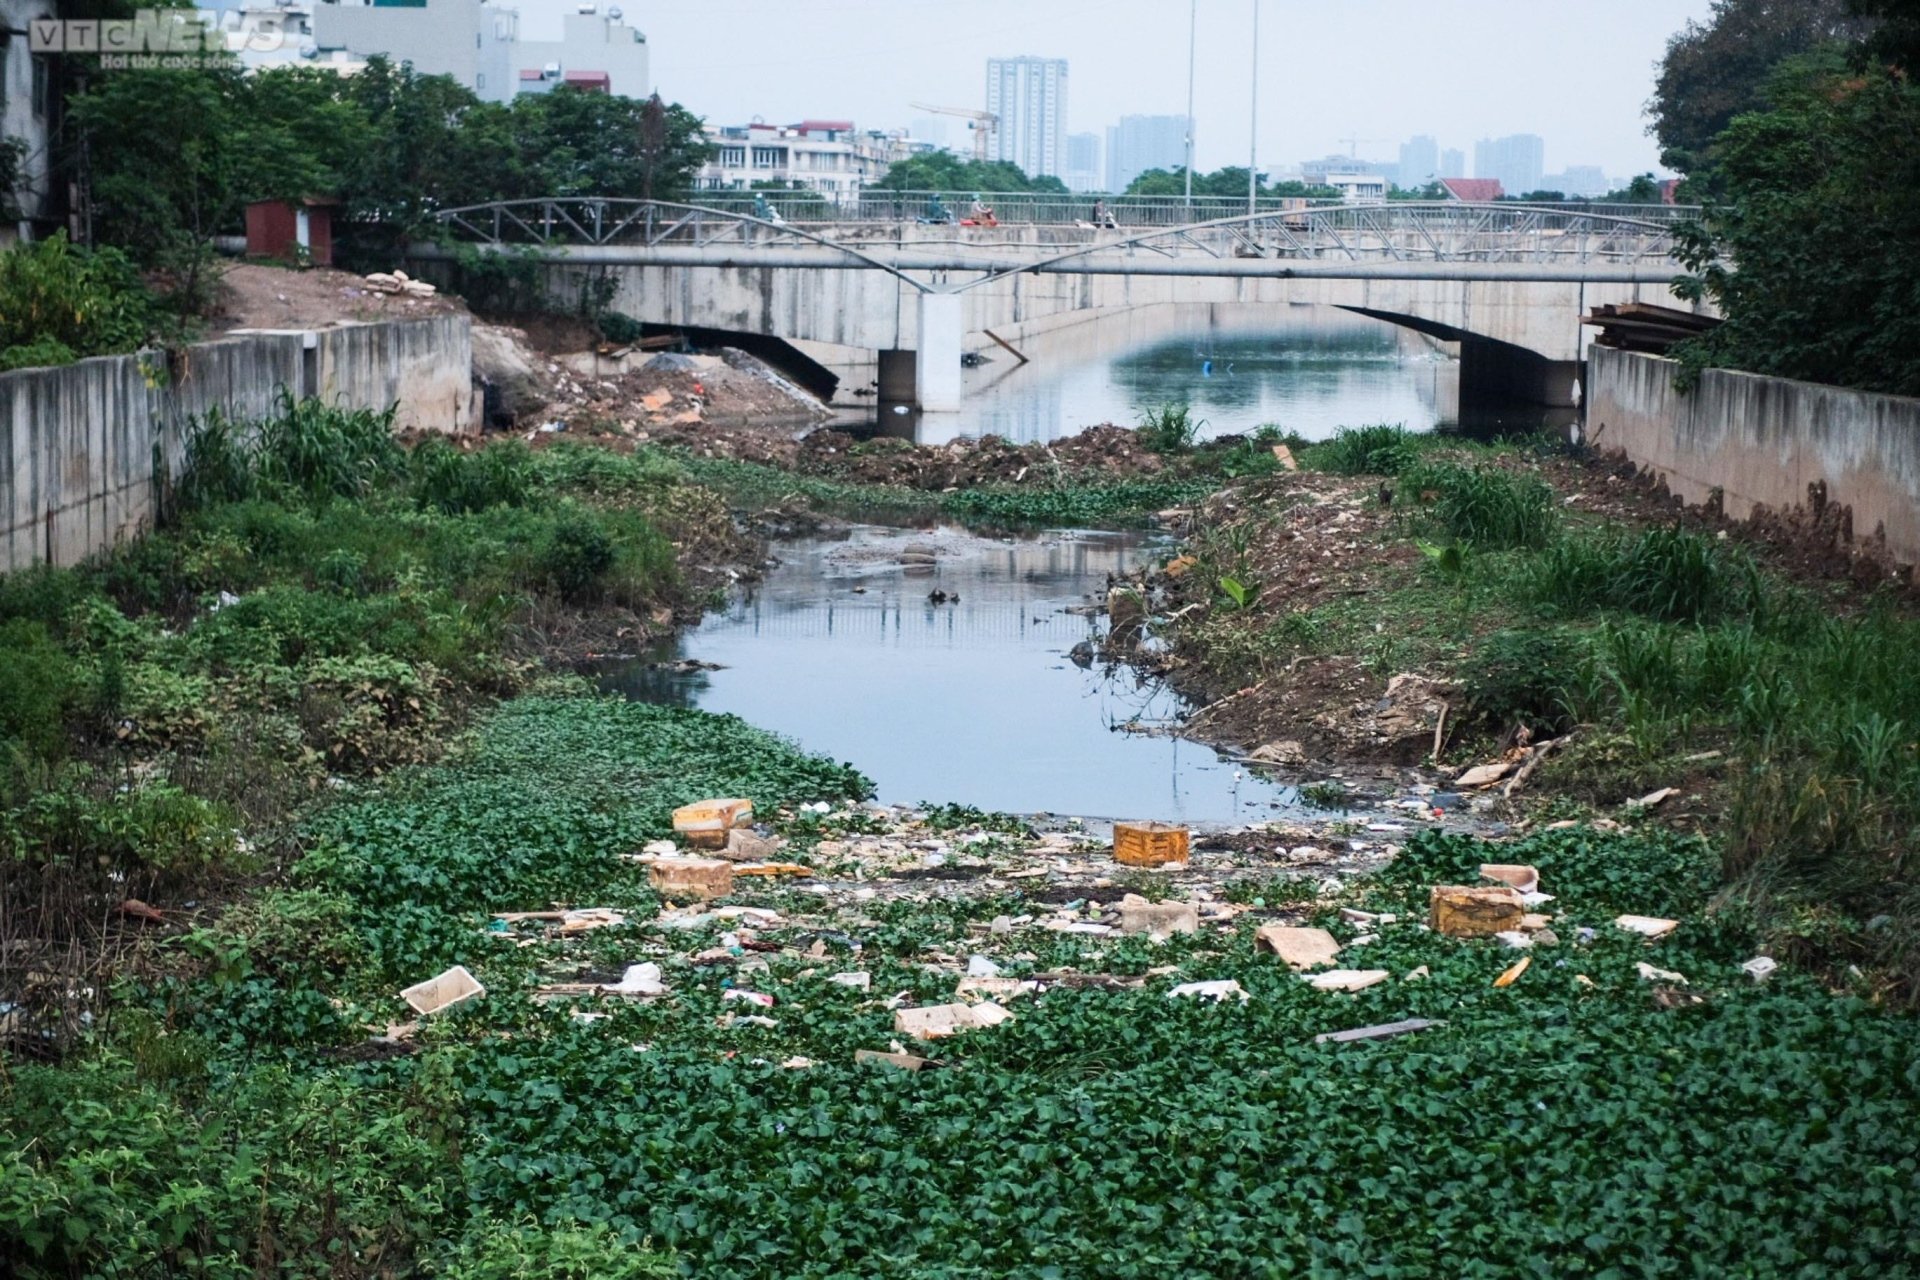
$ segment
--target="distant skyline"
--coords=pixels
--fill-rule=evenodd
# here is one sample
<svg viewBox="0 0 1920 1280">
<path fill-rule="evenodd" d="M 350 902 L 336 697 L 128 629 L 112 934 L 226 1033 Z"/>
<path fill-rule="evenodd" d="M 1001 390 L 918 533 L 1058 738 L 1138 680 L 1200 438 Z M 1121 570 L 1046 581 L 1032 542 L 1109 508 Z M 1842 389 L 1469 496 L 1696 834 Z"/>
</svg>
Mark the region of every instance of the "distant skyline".
<svg viewBox="0 0 1920 1280">
<path fill-rule="evenodd" d="M 1351 0 L 1336 6 L 1262 0 L 1259 154 L 1262 167 L 1284 167 L 1315 156 L 1347 152 L 1354 136 L 1362 159 L 1394 160 L 1407 138 L 1431 135 L 1446 149 L 1467 149 L 1481 139 L 1533 132 L 1544 137 L 1546 170 L 1593 164 L 1620 176 L 1656 168 L 1658 152 L 1642 113 L 1668 36 L 1709 11 L 1710 0 L 1618 0 L 1604 9 L 1512 0 Z M 1028 56 L 1068 59 L 1073 86 L 1066 132 L 1101 132 L 1124 116 L 1186 113 L 1188 6 L 1163 0 L 973 0 L 963 6 L 929 0 L 824 0 L 799 8 L 763 0 L 708 0 L 698 5 L 655 5 L 626 0 L 622 14 L 648 36 L 656 88 L 713 123 L 851 117 L 863 128 L 902 128 L 919 115 L 911 101 L 980 109 L 987 58 Z M 1198 0 L 1196 168 L 1247 163 L 1251 0 Z M 523 38 L 541 39 L 578 5 L 570 0 L 505 0 L 520 8 Z"/>
</svg>

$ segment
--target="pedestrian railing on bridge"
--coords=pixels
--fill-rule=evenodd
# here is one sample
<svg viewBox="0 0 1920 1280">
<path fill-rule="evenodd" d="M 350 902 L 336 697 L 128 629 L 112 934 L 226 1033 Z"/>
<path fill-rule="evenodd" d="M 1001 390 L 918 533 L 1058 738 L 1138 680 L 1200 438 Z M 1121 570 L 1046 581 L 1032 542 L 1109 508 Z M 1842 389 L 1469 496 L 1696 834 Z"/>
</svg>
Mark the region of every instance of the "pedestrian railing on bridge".
<svg viewBox="0 0 1920 1280">
<path fill-rule="evenodd" d="M 1590 212 L 1563 205 L 1445 202 L 1309 205 L 1158 228 L 1062 228 L 1018 234 L 1016 229 L 931 226 L 901 222 L 804 223 L 699 205 L 585 197 L 497 202 L 443 211 L 438 219 L 453 237 L 494 245 L 562 246 L 575 245 L 710 251 L 734 261 L 741 250 L 798 249 L 818 255 L 819 266 L 864 265 L 898 274 L 903 270 L 977 270 L 991 277 L 1019 271 L 1125 269 L 1122 259 L 1278 259 L 1331 262 L 1621 264 L 1639 266 L 1664 264 L 1671 258 L 1673 221 Z M 805 255 L 783 259 L 782 266 L 816 265 Z"/>
</svg>

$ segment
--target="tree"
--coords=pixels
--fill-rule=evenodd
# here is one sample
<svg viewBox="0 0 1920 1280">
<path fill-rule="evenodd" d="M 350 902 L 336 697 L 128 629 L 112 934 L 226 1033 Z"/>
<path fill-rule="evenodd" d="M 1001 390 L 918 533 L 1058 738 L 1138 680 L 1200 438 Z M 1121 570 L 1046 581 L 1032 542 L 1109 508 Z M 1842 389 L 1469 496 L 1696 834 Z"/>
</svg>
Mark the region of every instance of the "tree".
<svg viewBox="0 0 1920 1280">
<path fill-rule="evenodd" d="M 213 275 L 212 237 L 237 224 L 250 166 L 261 157 L 257 133 L 242 106 L 248 91 L 236 66 L 188 72 L 147 70 L 112 73 L 70 103 L 71 118 L 84 141 L 89 162 L 94 238 L 126 249 L 144 266 L 164 272 L 171 280 L 174 305 L 183 313 L 204 309 Z"/>
<path fill-rule="evenodd" d="M 1444 186 L 1436 179 L 1416 188 L 1402 188 L 1396 185 L 1389 188 L 1388 200 L 1396 200 L 1440 201 L 1448 198 Z"/>
<path fill-rule="evenodd" d="M 1228 166 L 1209 173 L 1194 173 L 1193 194 L 1220 197 L 1246 197 L 1248 190 L 1248 169 L 1243 166 Z M 1128 186 L 1124 195 L 1184 195 L 1186 189 L 1185 170 L 1181 165 L 1170 169 L 1151 169 L 1139 174 Z M 1262 174 L 1257 187 L 1258 196 L 1265 197 L 1339 199 L 1340 193 L 1337 189 L 1292 181 L 1269 183 Z"/>
<path fill-rule="evenodd" d="M 967 191 L 1009 193 L 1032 192 L 1065 194 L 1066 188 L 1058 178 L 1050 176 L 1031 178 L 1017 165 L 1009 161 L 981 161 L 961 158 L 947 151 L 934 151 L 912 156 L 891 166 L 887 174 L 875 187 L 880 190 L 899 191 Z"/>
<path fill-rule="evenodd" d="M 1713 141 L 1737 115 L 1763 106 L 1762 91 L 1772 70 L 1787 58 L 1809 53 L 1823 45 L 1839 45 L 1857 40 L 1873 27 L 1871 20 L 1851 13 L 1849 0 L 1715 0 L 1706 22 L 1691 21 L 1669 40 L 1648 108 L 1653 120 L 1650 130 L 1661 144 L 1663 165 L 1686 174 L 1703 174 L 1713 166 Z M 1905 0 L 1877 0 L 1884 6 Z"/>
<path fill-rule="evenodd" d="M 1684 229 L 1680 255 L 1692 274 L 1681 285 L 1684 296 L 1717 302 L 1725 323 L 1687 346 L 1681 354 L 1695 368 L 1714 365 L 1908 395 L 1920 390 L 1920 190 L 1920 88 L 1890 68 L 1836 69 L 1830 57 L 1790 61 L 1777 72 L 1765 93 L 1766 109 L 1741 115 L 1715 140 L 1726 198 L 1703 224 Z"/>
</svg>

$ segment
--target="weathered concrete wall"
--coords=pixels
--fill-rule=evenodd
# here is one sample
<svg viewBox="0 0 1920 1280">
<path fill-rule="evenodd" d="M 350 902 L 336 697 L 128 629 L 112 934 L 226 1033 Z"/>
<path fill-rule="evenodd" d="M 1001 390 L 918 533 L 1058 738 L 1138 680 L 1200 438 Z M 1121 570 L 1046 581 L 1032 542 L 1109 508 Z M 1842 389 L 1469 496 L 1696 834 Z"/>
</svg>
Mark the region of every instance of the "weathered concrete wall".
<svg viewBox="0 0 1920 1280">
<path fill-rule="evenodd" d="M 163 352 L 95 358 L 67 366 L 0 373 L 0 573 L 43 562 L 69 566 L 136 533 L 152 520 L 156 469 L 178 475 L 191 422 L 216 409 L 239 422 L 268 417 L 283 390 L 297 397 L 317 394 L 350 408 L 398 408 L 397 421 L 407 428 L 453 432 L 469 429 L 473 415 L 469 321 L 460 315 L 314 331 L 248 332 L 189 347 L 169 368 Z"/>
<path fill-rule="evenodd" d="M 1828 502 L 1851 507 L 1856 537 L 1883 532 L 1888 552 L 1900 562 L 1920 564 L 1920 400 L 1721 370 L 1707 371 L 1693 391 L 1683 396 L 1672 388 L 1675 364 L 1661 358 L 1594 347 L 1589 358 L 1586 437 L 1598 450 L 1617 451 L 1662 477 L 1672 491 L 1690 502 L 1707 500 L 1719 489 L 1728 516 L 1745 519 L 1758 504 L 1784 511 L 1806 502 L 1809 485 L 1824 481 Z"/>
</svg>

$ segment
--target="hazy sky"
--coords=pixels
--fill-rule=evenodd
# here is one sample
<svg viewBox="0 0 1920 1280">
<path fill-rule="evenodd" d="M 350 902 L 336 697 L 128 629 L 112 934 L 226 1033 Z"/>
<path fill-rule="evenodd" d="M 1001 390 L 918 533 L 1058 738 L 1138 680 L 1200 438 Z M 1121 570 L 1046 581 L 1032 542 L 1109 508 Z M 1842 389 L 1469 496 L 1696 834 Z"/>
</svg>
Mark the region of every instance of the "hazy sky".
<svg viewBox="0 0 1920 1280">
<path fill-rule="evenodd" d="M 1264 168 L 1347 150 L 1354 135 L 1362 158 L 1397 159 L 1398 141 L 1421 132 L 1468 153 L 1479 138 L 1530 131 L 1546 138 L 1546 170 L 1590 163 L 1621 176 L 1655 167 L 1656 148 L 1645 132 L 1644 104 L 1667 36 L 1709 8 L 1707 0 L 1289 0 L 1260 0 L 1259 159 Z M 1069 132 L 1101 132 L 1123 114 L 1181 114 L 1186 106 L 1189 7 L 1178 0 L 618 0 L 626 18 L 648 35 L 656 87 L 715 123 L 849 117 L 864 127 L 901 127 L 920 114 L 910 102 L 983 108 L 986 58 L 1030 54 L 1069 60 Z M 1205 170 L 1248 159 L 1252 0 L 1198 0 L 1196 167 Z M 566 0 L 518 0 L 524 37 L 558 36 L 558 14 L 573 8 Z M 955 120 L 951 141 L 964 142 L 964 122 Z"/>
</svg>

